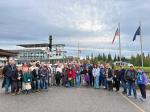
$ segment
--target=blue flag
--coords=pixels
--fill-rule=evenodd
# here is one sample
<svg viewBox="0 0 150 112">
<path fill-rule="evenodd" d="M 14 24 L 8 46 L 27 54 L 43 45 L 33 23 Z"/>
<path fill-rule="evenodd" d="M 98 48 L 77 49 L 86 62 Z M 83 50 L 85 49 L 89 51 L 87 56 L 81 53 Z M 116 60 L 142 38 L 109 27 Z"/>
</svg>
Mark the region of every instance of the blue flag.
<svg viewBox="0 0 150 112">
<path fill-rule="evenodd" d="M 133 42 L 136 38 L 136 36 L 141 34 L 141 30 L 140 26 L 139 26 L 134 35 L 133 40 Z"/>
</svg>

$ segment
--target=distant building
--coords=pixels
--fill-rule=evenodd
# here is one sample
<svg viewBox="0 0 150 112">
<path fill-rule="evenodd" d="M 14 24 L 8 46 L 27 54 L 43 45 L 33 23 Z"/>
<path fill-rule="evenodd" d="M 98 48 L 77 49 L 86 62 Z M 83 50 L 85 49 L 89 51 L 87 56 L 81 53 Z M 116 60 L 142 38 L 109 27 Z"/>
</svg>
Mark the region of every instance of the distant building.
<svg viewBox="0 0 150 112">
<path fill-rule="evenodd" d="M 10 51 L 16 52 L 19 54 L 16 57 L 16 59 L 17 63 L 32 62 L 39 61 L 49 63 L 55 63 L 59 61 L 60 62 L 67 62 L 73 59 L 66 56 L 66 51 L 64 51 L 65 44 L 52 44 L 52 38 L 50 35 L 49 39 L 49 43 L 37 44 L 26 44 L 16 45 L 19 46 L 23 47 L 23 49 L 16 50 L 12 50 Z"/>
<path fill-rule="evenodd" d="M 132 65 L 133 67 L 133 64 L 125 62 L 121 62 L 120 64 L 120 61 L 117 61 L 113 63 L 115 66 L 131 66 Z"/>
</svg>

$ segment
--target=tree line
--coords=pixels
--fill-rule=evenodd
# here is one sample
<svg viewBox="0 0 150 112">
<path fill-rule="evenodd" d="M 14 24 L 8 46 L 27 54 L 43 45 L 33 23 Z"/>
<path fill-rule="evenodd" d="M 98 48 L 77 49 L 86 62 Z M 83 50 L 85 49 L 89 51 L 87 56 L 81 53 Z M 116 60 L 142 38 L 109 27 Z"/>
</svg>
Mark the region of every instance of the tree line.
<svg viewBox="0 0 150 112">
<path fill-rule="evenodd" d="M 93 52 L 91 55 L 92 56 L 86 56 L 86 59 L 91 61 L 91 63 L 99 63 L 97 62 L 104 63 L 112 63 L 116 61 L 120 61 L 120 58 L 118 55 L 115 55 L 113 58 L 111 54 L 105 55 L 107 54 L 102 53 L 104 54 L 98 54 L 97 56 L 93 56 Z M 121 59 L 123 62 L 127 62 L 133 64 L 135 66 L 141 66 L 141 56 L 142 55 L 138 54 L 135 56 L 131 56 L 130 58 L 122 57 Z M 147 67 L 145 66 L 150 66 L 150 54 L 146 55 L 145 56 L 143 52 L 143 58 L 144 66 Z"/>
</svg>

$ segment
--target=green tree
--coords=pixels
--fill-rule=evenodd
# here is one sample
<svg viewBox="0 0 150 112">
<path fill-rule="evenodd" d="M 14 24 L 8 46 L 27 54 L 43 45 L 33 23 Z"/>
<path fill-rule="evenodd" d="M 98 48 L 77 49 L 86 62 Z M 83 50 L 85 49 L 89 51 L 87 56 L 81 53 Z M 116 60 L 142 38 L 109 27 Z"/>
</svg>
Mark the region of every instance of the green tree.
<svg viewBox="0 0 150 112">
<path fill-rule="evenodd" d="M 108 54 L 108 62 L 112 62 L 112 59 L 111 54 Z"/>
</svg>

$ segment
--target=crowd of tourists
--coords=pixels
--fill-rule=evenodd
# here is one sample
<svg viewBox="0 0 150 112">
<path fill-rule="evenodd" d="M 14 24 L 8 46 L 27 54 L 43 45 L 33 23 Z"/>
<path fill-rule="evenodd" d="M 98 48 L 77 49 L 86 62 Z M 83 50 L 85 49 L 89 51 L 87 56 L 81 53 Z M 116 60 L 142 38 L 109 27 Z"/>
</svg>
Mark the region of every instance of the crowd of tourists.
<svg viewBox="0 0 150 112">
<path fill-rule="evenodd" d="M 83 87 L 92 87 L 96 89 L 105 89 L 109 91 L 114 91 L 118 92 L 120 91 L 120 87 L 122 87 L 122 94 L 127 95 L 128 97 L 132 96 L 132 92 L 135 99 L 137 98 L 137 86 L 139 87 L 142 96 L 141 99 L 144 100 L 146 99 L 146 86 L 148 83 L 148 79 L 146 74 L 140 66 L 137 71 L 136 69 L 135 71 L 134 66 L 131 65 L 128 69 L 126 69 L 121 66 L 120 67 L 116 69 L 112 69 L 110 65 L 111 64 L 82 64 L 75 62 L 65 63 L 49 64 L 45 64 L 38 61 L 33 63 L 28 64 L 24 63 L 20 66 L 16 65 L 14 60 L 10 59 L 7 65 L 4 66 L 3 71 L 4 79 L 2 84 L 2 88 L 5 88 L 5 93 L 7 94 L 11 93 L 12 95 L 16 95 L 21 93 L 26 94 L 27 94 L 44 91 L 48 91 L 48 88 L 54 86 L 63 86 L 68 88 L 85 86 Z"/>
</svg>

